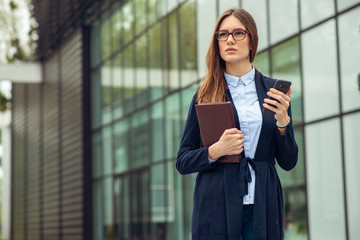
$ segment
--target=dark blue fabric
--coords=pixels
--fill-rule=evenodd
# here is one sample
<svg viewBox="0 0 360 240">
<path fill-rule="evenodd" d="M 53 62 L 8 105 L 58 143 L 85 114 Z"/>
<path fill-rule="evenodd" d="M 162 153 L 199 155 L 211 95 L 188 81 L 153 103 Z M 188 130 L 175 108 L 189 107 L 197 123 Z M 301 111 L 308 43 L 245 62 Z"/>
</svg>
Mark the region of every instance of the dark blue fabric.
<svg viewBox="0 0 360 240">
<path fill-rule="evenodd" d="M 208 156 L 208 147 L 203 147 L 195 108 L 197 94 L 195 94 L 191 103 L 177 157 L 176 168 L 182 174 L 198 173 L 196 180 L 193 203 L 192 230 L 192 240 L 239 240 L 241 236 L 243 209 L 243 198 L 247 190 L 247 183 L 250 179 L 244 162 L 249 162 L 256 167 L 255 196 L 253 215 L 254 219 L 253 240 L 276 240 L 283 239 L 283 199 L 281 185 L 275 167 L 275 160 L 283 170 L 291 170 L 297 163 L 298 148 L 294 138 L 292 123 L 287 127 L 285 134 L 281 135 L 275 124 L 274 114 L 270 113 L 263 113 L 263 123 L 254 159 L 246 159 L 242 153 L 243 161 L 239 163 L 221 163 L 215 162 L 209 165 Z M 276 80 L 264 76 L 256 70 L 255 82 L 260 106 L 263 110 L 262 104 L 267 92 L 274 84 Z M 238 116 L 234 104 L 233 109 L 236 126 L 240 129 Z M 226 96 L 227 101 L 233 101 L 228 90 Z M 288 114 L 291 116 L 291 106 Z"/>
<path fill-rule="evenodd" d="M 243 217 L 242 232 L 240 240 L 252 240 L 253 230 L 253 204 L 249 205 L 244 205 L 243 208 Z"/>
</svg>

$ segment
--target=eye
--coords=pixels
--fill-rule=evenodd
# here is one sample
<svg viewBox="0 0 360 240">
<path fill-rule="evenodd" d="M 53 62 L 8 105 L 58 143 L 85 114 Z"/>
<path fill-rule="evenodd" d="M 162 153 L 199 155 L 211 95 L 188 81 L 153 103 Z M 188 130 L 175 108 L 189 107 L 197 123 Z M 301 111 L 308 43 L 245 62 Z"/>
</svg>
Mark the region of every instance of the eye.
<svg viewBox="0 0 360 240">
<path fill-rule="evenodd" d="M 241 37 L 245 35 L 245 32 L 241 30 L 236 30 L 238 31 L 234 31 L 233 35 L 237 37 Z"/>
<path fill-rule="evenodd" d="M 218 35 L 218 37 L 222 38 L 227 37 L 228 33 L 226 32 L 219 32 Z"/>
</svg>

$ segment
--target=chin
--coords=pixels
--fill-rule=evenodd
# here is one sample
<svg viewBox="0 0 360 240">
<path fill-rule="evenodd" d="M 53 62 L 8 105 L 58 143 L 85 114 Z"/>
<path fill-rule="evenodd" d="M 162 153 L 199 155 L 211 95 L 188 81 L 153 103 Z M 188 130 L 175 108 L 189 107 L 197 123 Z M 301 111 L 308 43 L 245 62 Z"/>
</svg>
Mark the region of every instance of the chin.
<svg viewBox="0 0 360 240">
<path fill-rule="evenodd" d="M 225 62 L 230 63 L 238 63 L 245 62 L 243 61 L 247 59 L 236 57 L 226 57 L 224 60 Z"/>
<path fill-rule="evenodd" d="M 234 55 L 225 55 L 225 57 L 223 57 L 223 60 L 228 63 L 239 63 L 250 62 L 250 58 L 249 56 L 243 57 L 236 55 L 238 56 Z"/>
</svg>

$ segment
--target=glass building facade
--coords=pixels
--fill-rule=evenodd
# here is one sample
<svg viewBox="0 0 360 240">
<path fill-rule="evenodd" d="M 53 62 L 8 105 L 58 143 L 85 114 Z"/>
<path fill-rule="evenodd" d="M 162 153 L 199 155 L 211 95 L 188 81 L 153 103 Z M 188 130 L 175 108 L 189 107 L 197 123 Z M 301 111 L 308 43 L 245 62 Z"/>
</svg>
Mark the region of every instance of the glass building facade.
<svg viewBox="0 0 360 240">
<path fill-rule="evenodd" d="M 288 173 L 278 168 L 283 187 L 285 215 L 285 239 L 356 239 L 360 234 L 360 206 L 359 170 L 360 114 L 360 70 L 358 60 L 360 56 L 360 0 L 261 0 L 257 1 L 245 0 L 236 1 L 226 0 L 129 0 L 116 2 L 92 24 L 90 40 L 91 44 L 92 144 L 93 234 L 95 240 L 104 239 L 191 239 L 191 219 L 193 190 L 196 174 L 181 176 L 175 169 L 176 156 L 191 99 L 205 74 L 205 58 L 217 17 L 225 10 L 231 7 L 242 7 L 251 13 L 257 23 L 259 35 L 259 49 L 253 65 L 264 74 L 276 78 L 292 81 L 292 107 L 295 135 L 299 148 L 299 159 L 297 167 Z"/>
</svg>

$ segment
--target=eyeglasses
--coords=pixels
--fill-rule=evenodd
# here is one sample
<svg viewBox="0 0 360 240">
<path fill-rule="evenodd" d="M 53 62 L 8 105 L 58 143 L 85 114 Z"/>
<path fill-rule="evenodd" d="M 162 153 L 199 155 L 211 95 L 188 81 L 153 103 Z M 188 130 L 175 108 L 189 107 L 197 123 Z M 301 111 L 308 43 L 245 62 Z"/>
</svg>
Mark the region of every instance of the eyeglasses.
<svg viewBox="0 0 360 240">
<path fill-rule="evenodd" d="M 233 39 L 237 41 L 240 41 L 244 39 L 246 35 L 246 33 L 250 33 L 246 30 L 242 29 L 235 29 L 234 31 L 230 33 L 230 32 L 224 30 L 215 32 L 215 36 L 218 41 L 227 41 L 229 36 L 232 35 Z"/>
</svg>

